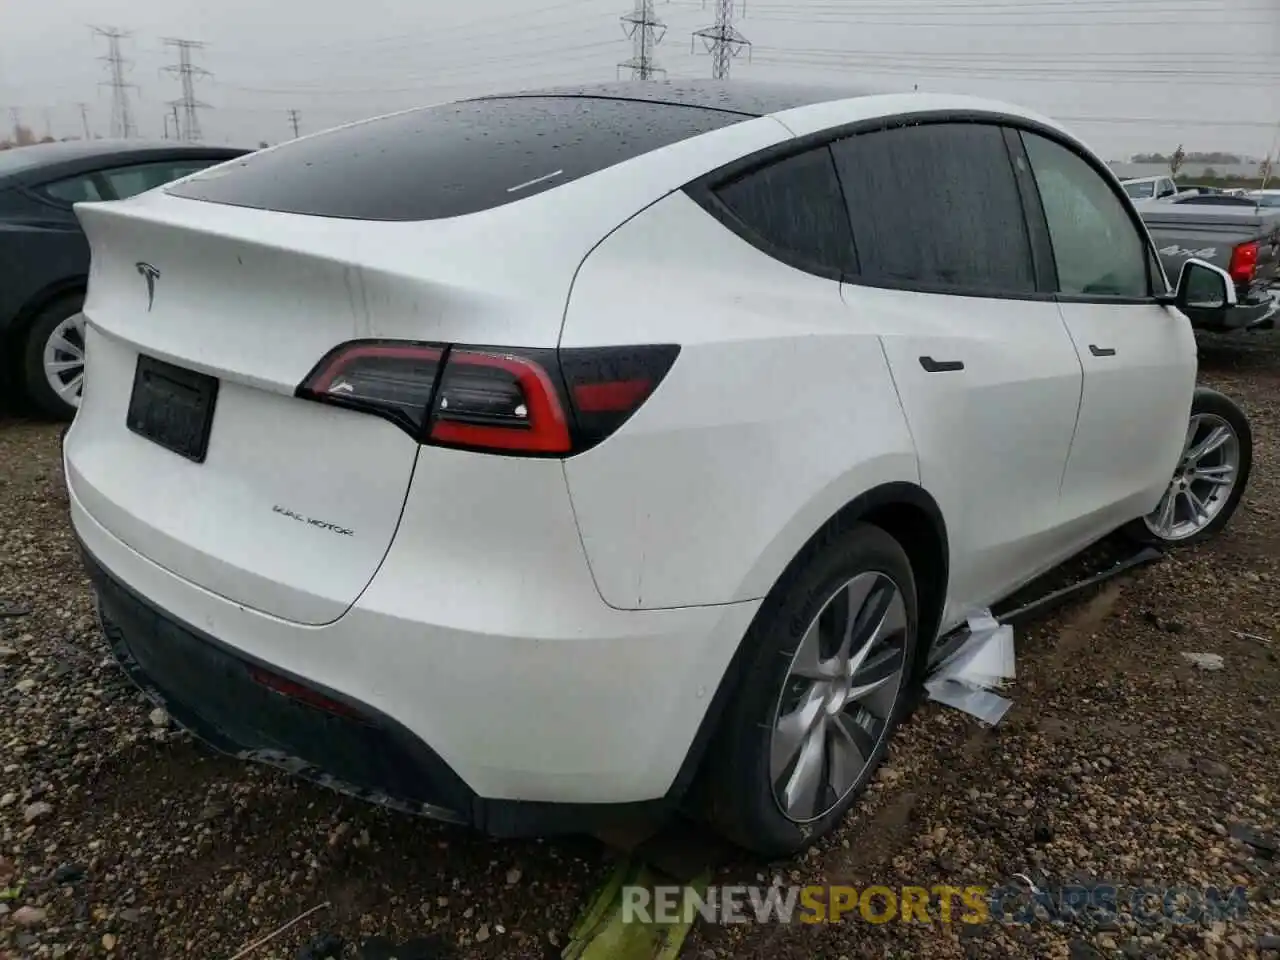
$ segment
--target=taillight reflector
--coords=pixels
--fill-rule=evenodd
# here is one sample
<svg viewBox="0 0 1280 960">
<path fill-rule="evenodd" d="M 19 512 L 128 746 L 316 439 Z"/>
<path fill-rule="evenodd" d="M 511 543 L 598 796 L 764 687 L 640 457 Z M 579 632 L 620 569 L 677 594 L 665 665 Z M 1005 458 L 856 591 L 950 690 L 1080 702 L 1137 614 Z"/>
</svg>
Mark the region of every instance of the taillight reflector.
<svg viewBox="0 0 1280 960">
<path fill-rule="evenodd" d="M 248 668 L 251 679 L 259 685 L 289 699 L 335 715 L 364 722 L 365 718 L 357 711 L 345 704 L 324 695 L 301 684 L 270 672 L 259 667 L 253 666 Z"/>
</svg>

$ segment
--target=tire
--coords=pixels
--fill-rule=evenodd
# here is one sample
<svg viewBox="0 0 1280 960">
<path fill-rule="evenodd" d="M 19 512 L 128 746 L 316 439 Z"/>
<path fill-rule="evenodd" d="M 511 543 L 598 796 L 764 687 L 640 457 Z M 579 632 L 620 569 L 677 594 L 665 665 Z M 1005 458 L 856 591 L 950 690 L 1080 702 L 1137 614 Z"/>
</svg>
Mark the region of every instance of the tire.
<svg viewBox="0 0 1280 960">
<path fill-rule="evenodd" d="M 1189 421 L 1199 421 L 1193 430 L 1189 424 L 1188 440 L 1169 488 L 1153 512 L 1126 525 L 1122 530 L 1125 535 L 1139 543 L 1167 547 L 1196 543 L 1214 537 L 1229 523 L 1246 489 L 1251 473 L 1253 454 L 1253 443 L 1250 425 L 1243 411 L 1228 397 L 1212 389 L 1200 387 L 1195 390 Z M 1188 457 L 1196 448 L 1205 446 L 1211 434 L 1224 429 L 1230 436 L 1219 446 L 1202 455 L 1199 468 L 1220 471 L 1213 479 L 1198 479 L 1187 473 Z M 1208 522 L 1194 516 L 1191 499 L 1184 489 L 1209 508 Z M 1163 522 L 1162 513 L 1171 497 L 1174 502 L 1173 520 L 1184 522 L 1171 527 Z M 1225 476 L 1220 472 L 1229 465 L 1233 466 L 1229 486 L 1212 482 Z"/>
<path fill-rule="evenodd" d="M 788 857 L 803 850 L 834 829 L 869 781 L 885 755 L 889 740 L 909 708 L 917 644 L 918 612 L 916 589 L 909 558 L 895 539 L 878 527 L 860 523 L 830 534 L 807 549 L 769 594 L 743 640 L 745 659 L 738 688 L 713 741 L 704 772 L 707 816 L 713 828 L 737 845 L 766 858 Z M 865 751 L 841 756 L 865 758 L 865 764 L 845 792 L 833 788 L 809 809 L 798 801 L 796 810 L 785 811 L 787 794 L 774 785 L 792 782 L 795 771 L 774 757 L 775 723 L 783 714 L 791 719 L 802 715 L 790 710 L 792 699 L 805 684 L 810 688 L 809 706 L 816 685 L 791 673 L 812 648 L 803 642 L 821 612 L 824 626 L 847 622 L 847 609 L 856 602 L 832 600 L 852 580 L 854 591 L 871 582 L 878 592 L 886 580 L 896 588 L 902 607 L 891 603 L 889 619 L 902 628 L 884 631 L 884 646 L 867 654 L 864 669 L 881 660 L 888 664 L 893 643 L 901 643 L 901 674 L 891 694 L 887 683 L 873 694 L 884 725 L 864 719 L 861 704 L 852 700 L 833 717 L 828 711 L 838 707 L 838 700 L 825 701 L 819 720 L 829 744 L 853 744 L 856 739 L 843 731 L 854 730 Z M 832 767 L 821 767 L 826 779 L 845 782 L 834 759 Z M 843 681 L 864 686 L 873 676 L 866 674 Z M 779 758 L 789 754 L 779 738 Z M 793 795 L 803 800 L 806 793 L 798 787 Z M 828 639 L 843 632 L 828 629 Z"/>
<path fill-rule="evenodd" d="M 28 327 L 22 351 L 22 387 L 27 400 L 42 414 L 53 419 L 67 421 L 72 420 L 78 407 L 79 391 L 75 392 L 75 402 L 69 402 L 54 389 L 46 375 L 45 352 L 52 336 L 71 318 L 79 314 L 83 305 L 83 295 L 73 294 L 55 300 L 40 311 Z M 81 331 L 78 345 L 81 351 L 80 359 L 83 363 L 83 335 Z M 73 355 L 67 354 L 64 358 L 69 362 Z"/>
</svg>

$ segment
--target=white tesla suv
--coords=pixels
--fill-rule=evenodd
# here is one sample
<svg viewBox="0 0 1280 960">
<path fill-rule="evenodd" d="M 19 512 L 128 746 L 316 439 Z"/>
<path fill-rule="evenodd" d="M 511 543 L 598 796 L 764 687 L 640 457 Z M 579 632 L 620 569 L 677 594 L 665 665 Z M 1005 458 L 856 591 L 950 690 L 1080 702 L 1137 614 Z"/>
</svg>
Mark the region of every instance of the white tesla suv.
<svg viewBox="0 0 1280 960">
<path fill-rule="evenodd" d="M 930 660 L 966 618 L 1119 527 L 1168 543 L 1205 536 L 1225 523 L 1245 487 L 1251 458 L 1248 424 L 1225 397 L 1196 390 L 1196 344 L 1178 304 L 1233 296 L 1229 277 L 1194 263 L 1170 292 L 1142 223 L 1114 175 L 1054 122 L 1011 106 L 951 95 L 867 95 L 736 83 L 615 85 L 484 98 L 400 113 L 293 141 L 122 202 L 77 207 L 91 244 L 85 398 L 63 446 L 72 518 L 97 590 L 105 633 L 126 670 L 180 722 L 215 746 L 389 805 L 510 835 L 586 829 L 695 798 L 723 833 L 765 856 L 792 853 L 832 828 L 876 767 Z"/>
</svg>

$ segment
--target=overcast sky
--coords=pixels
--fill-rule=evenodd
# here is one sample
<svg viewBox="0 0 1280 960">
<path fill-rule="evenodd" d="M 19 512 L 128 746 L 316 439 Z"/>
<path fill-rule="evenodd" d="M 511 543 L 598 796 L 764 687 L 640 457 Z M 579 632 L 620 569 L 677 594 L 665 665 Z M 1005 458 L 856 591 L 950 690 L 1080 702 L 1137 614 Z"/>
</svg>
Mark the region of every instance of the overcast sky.
<svg viewBox="0 0 1280 960">
<path fill-rule="evenodd" d="M 469 95 L 557 83 L 615 79 L 632 50 L 619 20 L 635 0 L 65 0 L 9 0 L 0 9 L 0 125 L 7 128 L 12 107 L 40 135 L 48 122 L 55 137 L 81 134 L 80 102 L 87 102 L 90 130 L 110 134 L 111 98 L 107 87 L 106 41 L 90 32 L 90 24 L 132 31 L 121 47 L 129 61 L 130 97 L 142 136 L 162 136 L 166 102 L 181 96 L 177 78 L 160 70 L 177 59 L 164 37 L 204 41 L 195 61 L 214 75 L 197 81 L 197 95 L 211 107 L 199 113 L 206 140 L 250 145 L 289 136 L 288 109 L 298 109 L 303 133 L 396 109 Z M 733 78 L 825 80 L 976 94 L 1020 102 L 1061 119 L 1112 160 L 1142 150 L 1231 150 L 1260 157 L 1275 149 L 1280 123 L 1280 0 L 747 0 L 735 24 L 753 46 L 732 64 Z M 712 21 L 716 0 L 655 0 L 655 14 L 668 25 L 656 56 L 671 78 L 710 76 L 711 60 L 691 33 Z"/>
</svg>

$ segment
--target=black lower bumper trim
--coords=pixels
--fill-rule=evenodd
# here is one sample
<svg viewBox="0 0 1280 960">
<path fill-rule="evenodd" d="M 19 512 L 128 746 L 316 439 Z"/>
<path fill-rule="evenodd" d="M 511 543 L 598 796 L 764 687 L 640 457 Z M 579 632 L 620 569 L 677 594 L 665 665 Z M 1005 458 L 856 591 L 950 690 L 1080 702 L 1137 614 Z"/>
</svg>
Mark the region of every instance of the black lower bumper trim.
<svg viewBox="0 0 1280 960">
<path fill-rule="evenodd" d="M 82 545 L 85 565 L 96 590 L 103 629 L 117 660 L 143 692 L 163 707 L 178 724 L 220 752 L 249 761 L 260 762 L 364 800 L 409 813 L 472 826 L 496 837 L 512 838 L 589 832 L 624 823 L 663 818 L 677 807 L 693 771 L 684 771 L 669 796 L 652 801 L 618 804 L 565 804 L 480 798 L 430 747 L 393 719 L 360 702 L 248 656 L 164 612 L 113 578 Z M 287 696 L 260 684 L 252 674 L 255 668 L 293 682 L 346 708 L 339 714 Z"/>
</svg>

